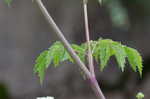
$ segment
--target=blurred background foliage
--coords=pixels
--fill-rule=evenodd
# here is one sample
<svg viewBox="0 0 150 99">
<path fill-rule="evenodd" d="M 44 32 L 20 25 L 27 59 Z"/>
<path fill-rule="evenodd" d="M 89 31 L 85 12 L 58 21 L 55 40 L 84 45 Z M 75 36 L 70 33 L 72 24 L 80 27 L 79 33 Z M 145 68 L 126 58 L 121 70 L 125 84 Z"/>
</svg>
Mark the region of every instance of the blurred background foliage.
<svg viewBox="0 0 150 99">
<path fill-rule="evenodd" d="M 4 84 L 0 84 L 0 99 L 10 99 L 10 97 L 8 96 L 10 96 L 8 91 L 5 85 Z"/>
<path fill-rule="evenodd" d="M 150 2 L 145 0 L 131 0 L 133 1 L 129 0 L 98 0 L 100 5 L 101 6 L 102 6 L 106 7 L 108 12 L 109 12 L 110 17 L 112 21 L 112 24 L 117 27 L 121 28 L 125 28 L 128 29 L 130 25 L 130 20 L 131 22 L 129 14 L 130 11 L 127 11 L 131 9 L 129 8 L 134 8 L 138 13 L 136 13 L 137 14 L 139 13 L 141 16 L 142 15 L 141 17 L 147 15 L 149 15 L 150 13 L 150 11 L 146 9 L 149 9 L 149 4 Z M 4 0 L 5 3 L 9 6 L 10 6 L 10 4 L 14 1 L 12 0 Z M 92 2 L 95 0 L 89 0 L 90 2 L 93 1 Z M 141 11 L 140 14 L 139 11 L 139 10 Z"/>
</svg>

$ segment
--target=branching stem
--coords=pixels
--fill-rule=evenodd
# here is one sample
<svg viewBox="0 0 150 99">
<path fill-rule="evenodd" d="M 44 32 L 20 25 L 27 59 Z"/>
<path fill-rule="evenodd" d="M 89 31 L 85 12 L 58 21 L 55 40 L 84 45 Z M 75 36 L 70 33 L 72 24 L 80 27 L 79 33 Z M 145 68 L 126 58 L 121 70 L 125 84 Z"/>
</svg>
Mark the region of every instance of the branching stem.
<svg viewBox="0 0 150 99">
<path fill-rule="evenodd" d="M 84 73 L 89 81 L 90 81 L 92 88 L 97 96 L 98 98 L 99 99 L 105 99 L 105 98 L 101 90 L 95 77 L 95 73 L 93 77 L 93 75 L 88 69 L 85 65 L 80 59 L 73 49 L 72 48 L 68 41 L 66 39 L 63 34 L 54 21 L 51 16 L 48 12 L 44 5 L 43 4 L 41 0 L 35 0 L 44 16 L 48 22 L 50 26 L 54 31 L 59 39 L 62 43 L 68 52 L 74 60 L 77 63 Z M 85 16 L 87 19 L 85 19 L 85 22 L 88 22 L 87 12 L 87 5 L 85 5 L 84 6 L 85 8 L 85 14 L 86 14 Z M 85 4 L 85 3 L 87 4 L 87 1 L 88 0 L 84 0 L 84 4 Z M 89 34 L 87 34 L 88 39 L 87 39 L 89 43 L 89 38 L 88 36 Z M 87 24 L 86 29 L 88 29 L 88 23 L 85 24 Z M 93 61 L 93 59 L 89 58 L 89 59 Z M 88 33 L 89 30 L 86 30 L 87 32 Z M 91 62 L 91 63 L 89 62 L 90 64 L 94 64 Z M 92 69 L 91 69 L 93 73 L 94 73 Z M 90 50 L 90 47 L 89 48 Z"/>
<path fill-rule="evenodd" d="M 90 38 L 89 29 L 88 18 L 87 9 L 87 5 L 88 1 L 87 0 L 83 0 L 83 4 L 84 14 L 85 28 L 86 36 L 86 40 L 88 47 L 88 63 L 89 61 L 88 66 L 90 71 L 93 77 L 95 77 L 94 67 L 92 54 L 91 49 L 91 48 L 90 44 L 91 46 L 90 42 Z"/>
<path fill-rule="evenodd" d="M 88 66 L 91 74 L 91 78 L 89 80 L 92 88 L 99 99 L 105 99 L 105 98 L 99 86 L 95 76 L 94 66 L 92 53 L 91 49 L 90 38 L 89 30 L 88 15 L 87 8 L 88 0 L 83 0 L 83 4 L 84 14 L 85 28 L 86 35 L 86 39 L 88 47 Z"/>
<path fill-rule="evenodd" d="M 63 44 L 66 49 L 74 60 L 80 67 L 84 72 L 88 79 L 91 75 L 89 71 L 85 65 L 80 59 L 73 49 L 72 48 L 68 41 L 66 39 L 63 34 L 54 21 L 51 16 L 48 12 L 44 5 L 43 4 L 41 0 L 35 0 L 43 14 L 48 22 L 51 28 L 53 29 L 57 36 Z"/>
</svg>

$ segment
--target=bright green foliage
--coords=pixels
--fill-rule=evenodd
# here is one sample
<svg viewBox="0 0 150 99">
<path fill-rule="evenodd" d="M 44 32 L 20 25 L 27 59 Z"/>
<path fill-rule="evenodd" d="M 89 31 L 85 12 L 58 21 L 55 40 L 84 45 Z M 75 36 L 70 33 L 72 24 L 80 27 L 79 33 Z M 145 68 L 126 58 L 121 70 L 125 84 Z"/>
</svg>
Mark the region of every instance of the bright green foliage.
<svg viewBox="0 0 150 99">
<path fill-rule="evenodd" d="M 134 71 L 138 70 L 141 76 L 142 74 L 142 59 L 140 55 L 137 50 L 134 49 L 121 44 L 121 43 L 114 41 L 113 41 L 109 39 L 100 39 L 96 41 L 90 41 L 90 43 L 92 51 L 92 55 L 95 60 L 99 63 L 100 63 L 100 69 L 102 70 L 106 67 L 109 60 L 111 56 L 115 56 L 116 59 L 119 67 L 123 72 L 125 67 L 126 58 L 128 58 L 129 63 Z M 35 73 L 39 73 L 38 74 L 42 83 L 43 80 L 45 71 L 52 62 L 53 67 L 54 66 L 59 66 L 60 62 L 62 62 L 68 60 L 73 63 L 74 63 L 73 59 L 71 57 L 68 53 L 67 51 L 62 44 L 62 43 L 57 41 L 47 50 L 41 53 L 39 57 L 36 60 L 36 62 L 34 70 Z M 84 63 L 88 61 L 86 61 L 87 51 L 87 43 L 84 43 L 80 45 L 73 44 L 71 45 L 74 50 L 79 57 Z"/>
<path fill-rule="evenodd" d="M 9 6 L 11 4 L 12 0 L 4 0 L 7 5 Z"/>
<path fill-rule="evenodd" d="M 48 53 L 48 51 L 43 51 L 45 52 L 42 52 L 36 60 L 36 62 L 34 70 L 35 73 L 38 73 L 39 78 L 40 76 L 40 80 L 41 84 L 44 78 L 45 72 L 46 66 L 47 68 L 49 64 L 48 61 L 50 62 L 51 61 L 50 57 L 46 57 L 49 56 Z"/>
<path fill-rule="evenodd" d="M 94 58 L 98 61 L 100 61 L 101 64 L 100 65 L 101 70 L 103 70 L 107 64 L 107 63 L 111 56 L 115 55 L 116 58 L 120 68 L 121 68 L 123 72 L 125 65 L 125 63 L 126 53 L 123 46 L 122 47 L 121 43 L 115 42 L 109 39 L 104 39 L 106 40 L 98 40 L 96 47 L 93 53 Z"/>
<path fill-rule="evenodd" d="M 130 48 L 125 46 L 124 48 L 125 48 L 128 59 L 129 62 L 134 71 L 136 71 L 138 68 L 138 70 L 140 74 L 141 76 L 142 74 L 142 67 L 143 69 L 142 63 L 142 59 L 140 55 L 137 50 L 136 50 L 132 48 Z"/>
<path fill-rule="evenodd" d="M 97 56 L 98 54 L 100 59 L 101 65 L 101 70 L 103 70 L 105 66 L 106 66 L 108 61 L 112 55 L 112 54 L 111 50 L 112 52 L 111 47 L 111 40 L 100 40 L 98 47 L 99 45 L 99 52 L 96 52 Z"/>
<path fill-rule="evenodd" d="M 34 70 L 35 73 L 38 73 L 39 78 L 40 76 L 40 81 L 42 82 L 44 77 L 45 71 L 52 62 L 54 66 L 58 66 L 60 62 L 64 61 L 68 59 L 69 55 L 66 51 L 62 44 L 59 42 L 55 42 L 49 49 L 41 53 L 40 55 L 36 60 L 36 62 Z"/>
<path fill-rule="evenodd" d="M 120 68 L 121 68 L 122 71 L 124 71 L 125 64 L 126 60 L 126 53 L 124 48 L 121 44 L 121 43 L 116 42 L 112 42 L 111 46 L 113 51 L 118 63 Z"/>
<path fill-rule="evenodd" d="M 66 59 L 62 58 L 64 57 L 65 51 L 64 47 L 63 46 L 60 42 L 55 42 L 54 45 L 49 48 L 48 53 L 49 51 L 49 56 L 53 58 L 52 59 L 54 66 L 58 66 L 61 61 Z M 66 55 L 65 58 L 67 57 Z"/>
<path fill-rule="evenodd" d="M 83 48 L 78 45 L 74 44 L 72 44 L 72 47 L 74 50 L 78 55 L 83 62 L 85 62 L 86 49 L 83 47 Z"/>
<path fill-rule="evenodd" d="M 144 94 L 141 92 L 139 92 L 136 96 L 137 99 L 144 99 Z"/>
</svg>

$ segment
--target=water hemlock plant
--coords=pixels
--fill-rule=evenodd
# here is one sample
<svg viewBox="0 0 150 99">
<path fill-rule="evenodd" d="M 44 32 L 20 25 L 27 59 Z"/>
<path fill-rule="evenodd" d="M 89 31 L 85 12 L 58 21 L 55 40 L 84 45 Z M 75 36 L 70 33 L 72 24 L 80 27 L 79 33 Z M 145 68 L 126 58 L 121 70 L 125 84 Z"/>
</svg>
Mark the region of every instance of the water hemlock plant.
<svg viewBox="0 0 150 99">
<path fill-rule="evenodd" d="M 85 27 L 86 41 L 79 45 L 75 44 L 70 44 L 64 36 L 62 32 L 57 25 L 43 4 L 41 0 L 34 0 L 32 1 L 36 2 L 42 13 L 46 19 L 50 26 L 54 31 L 59 40 L 59 41 L 54 42 L 49 48 L 41 53 L 37 58 L 35 62 L 34 71 L 34 73 L 37 73 L 40 79 L 41 85 L 44 79 L 46 68 L 47 70 L 49 66 L 59 67 L 62 62 L 67 61 L 77 64 L 88 81 L 92 82 L 90 84 L 98 99 L 106 99 L 97 81 L 95 73 L 93 60 L 97 60 L 96 61 L 99 65 L 99 70 L 102 71 L 104 70 L 111 56 L 115 56 L 118 66 L 121 70 L 123 72 L 126 66 L 126 62 L 128 61 L 131 67 L 135 72 L 139 72 L 139 74 L 142 78 L 142 68 L 143 70 L 142 62 L 142 58 L 138 51 L 135 49 L 122 44 L 121 43 L 121 42 L 114 41 L 110 39 L 105 39 L 101 38 L 97 40 L 90 40 L 89 32 L 88 13 L 87 9 L 88 1 L 89 0 L 82 0 L 83 2 L 83 8 Z M 126 12 L 126 11 L 121 5 L 120 0 L 97 0 L 99 4 L 104 5 L 106 5 L 110 12 L 110 15 L 112 19 L 112 22 L 117 26 L 126 26 L 126 23 L 128 18 Z M 135 97 L 138 99 L 143 99 L 144 95 L 140 93 Z M 13 1 L 11 0 L 4 0 L 9 6 L 11 2 Z M 87 66 L 84 64 L 88 64 Z"/>
<path fill-rule="evenodd" d="M 90 39 L 89 32 L 88 13 L 87 8 L 88 0 L 83 0 L 83 9 L 85 26 L 86 42 L 83 43 L 79 45 L 75 44 L 70 44 L 66 39 L 61 31 L 43 4 L 41 0 L 35 0 L 35 1 L 39 7 L 42 13 L 51 27 L 55 32 L 60 41 L 57 41 L 52 44 L 48 49 L 44 51 L 37 57 L 34 69 L 34 73 L 37 73 L 40 78 L 40 82 L 42 83 L 44 79 L 45 73 L 45 71 L 50 65 L 55 67 L 59 67 L 61 62 L 68 61 L 78 64 L 78 65 L 81 69 L 83 73 L 90 82 L 92 88 L 96 95 L 98 99 L 106 99 L 96 79 L 93 60 L 97 60 L 96 61 L 99 65 L 99 67 L 100 71 L 104 71 L 102 70 L 107 66 L 107 62 L 108 62 L 111 56 L 115 56 L 116 60 L 117 60 L 118 66 L 123 72 L 126 66 L 125 64 L 127 60 L 134 72 L 139 72 L 140 76 L 142 76 L 142 67 L 143 69 L 142 62 L 142 58 L 138 51 L 137 50 L 130 47 L 124 45 L 119 42 L 111 40 L 112 39 L 104 39 L 100 38 L 100 39 L 94 41 Z M 104 1 L 99 0 L 100 4 Z M 84 64 L 88 64 L 87 66 Z"/>
</svg>

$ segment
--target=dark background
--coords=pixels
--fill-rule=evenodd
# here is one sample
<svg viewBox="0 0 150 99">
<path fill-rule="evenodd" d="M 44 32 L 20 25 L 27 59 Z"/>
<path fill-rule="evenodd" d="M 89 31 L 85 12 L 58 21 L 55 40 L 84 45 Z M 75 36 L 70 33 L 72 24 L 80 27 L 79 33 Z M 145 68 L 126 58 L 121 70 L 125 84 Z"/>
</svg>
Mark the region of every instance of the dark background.
<svg viewBox="0 0 150 99">
<path fill-rule="evenodd" d="M 39 96 L 55 96 L 56 99 L 97 99 L 86 81 L 81 77 L 77 66 L 68 62 L 62 63 L 59 68 L 54 68 L 50 66 L 46 73 L 46 77 L 42 86 L 40 85 L 38 77 L 33 73 L 34 62 L 39 53 L 49 47 L 54 41 L 58 40 L 56 36 L 48 25 L 41 13 L 38 7 L 35 3 L 30 0 L 13 0 L 12 6 L 8 7 L 3 0 L 0 0 L 0 99 L 35 99 Z M 102 72 L 97 71 L 97 78 L 102 89 L 107 99 L 135 99 L 136 92 L 142 91 L 145 95 L 145 99 L 149 99 L 150 95 L 150 77 L 149 79 L 150 71 L 150 45 L 149 47 L 150 39 L 150 1 L 146 0 L 122 0 L 122 3 L 127 10 L 129 17 L 130 26 L 128 28 L 125 26 L 121 27 L 113 26 L 112 23 L 111 18 L 107 9 L 105 6 L 101 6 L 94 0 L 90 1 L 89 8 L 89 13 L 90 31 L 91 39 L 105 38 L 109 38 L 118 41 L 120 41 L 124 44 L 136 48 L 140 52 L 143 57 L 144 70 L 142 80 L 137 73 L 133 72 L 128 65 L 124 73 L 121 72 L 117 67 L 116 61 L 112 58 L 110 63 L 108 64 L 109 66 Z M 70 43 L 80 43 L 85 41 L 84 32 L 82 1 L 80 0 L 43 0 L 47 8 L 58 25 L 64 33 L 64 34 Z"/>
</svg>

